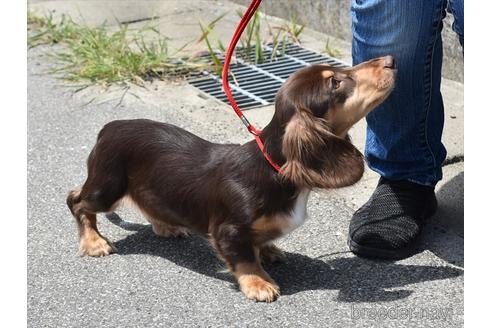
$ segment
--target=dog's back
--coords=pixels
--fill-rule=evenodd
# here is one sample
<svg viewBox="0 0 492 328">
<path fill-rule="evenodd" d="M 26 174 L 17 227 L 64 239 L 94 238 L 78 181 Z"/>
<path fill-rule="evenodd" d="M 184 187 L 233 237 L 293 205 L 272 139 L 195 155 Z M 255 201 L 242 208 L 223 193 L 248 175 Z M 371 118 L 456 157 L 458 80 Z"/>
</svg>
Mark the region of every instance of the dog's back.
<svg viewBox="0 0 492 328">
<path fill-rule="evenodd" d="M 188 227 L 193 226 L 194 230 L 206 232 L 207 227 L 196 226 L 196 222 L 205 224 L 208 220 L 199 220 L 207 215 L 206 195 L 210 193 L 212 177 L 224 154 L 236 145 L 217 145 L 200 138 L 189 132 L 173 125 L 142 119 L 113 121 L 105 125 L 98 135 L 97 141 L 87 160 L 88 174 L 86 182 L 77 197 L 69 196 L 70 205 L 76 212 L 79 208 L 92 213 L 113 211 L 123 197 L 129 197 L 146 215 L 151 221 L 153 217 L 173 225 Z"/>
</svg>

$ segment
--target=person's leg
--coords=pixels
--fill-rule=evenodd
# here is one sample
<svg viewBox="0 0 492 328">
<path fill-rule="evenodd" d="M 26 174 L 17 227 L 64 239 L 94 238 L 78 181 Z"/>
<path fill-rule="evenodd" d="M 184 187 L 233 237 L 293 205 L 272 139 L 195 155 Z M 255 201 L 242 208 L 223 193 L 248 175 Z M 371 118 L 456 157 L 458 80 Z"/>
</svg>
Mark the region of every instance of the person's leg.
<svg viewBox="0 0 492 328">
<path fill-rule="evenodd" d="M 449 12 L 453 14 L 454 18 L 454 21 L 452 27 L 454 31 L 458 34 L 459 40 L 462 47 L 464 50 L 464 0 L 449 0 L 448 9 Z"/>
<path fill-rule="evenodd" d="M 398 71 L 395 89 L 387 100 L 367 116 L 366 156 L 369 167 L 380 174 L 382 178 L 370 200 L 354 214 L 350 227 L 349 245 L 352 251 L 360 255 L 390 258 L 400 258 L 410 255 L 423 225 L 423 220 L 435 211 L 436 203 L 433 187 L 442 177 L 442 164 L 446 156 L 446 151 L 441 141 L 444 118 L 443 104 L 440 89 L 442 54 L 441 31 L 447 0 L 395 0 L 391 1 L 377 0 L 353 0 L 351 11 L 353 22 L 353 64 L 384 55 L 394 55 Z"/>
<path fill-rule="evenodd" d="M 398 71 L 395 90 L 386 101 L 367 116 L 367 135 L 365 152 L 369 166 L 384 177 L 393 180 L 405 179 L 425 185 L 434 186 L 442 177 L 441 164 L 445 158 L 446 152 L 441 140 L 444 119 L 442 99 L 440 89 L 442 54 L 441 32 L 442 19 L 445 14 L 446 0 L 395 0 L 391 1 L 379 0 L 368 0 L 364 1 L 354 0 L 352 6 L 353 28 L 353 61 L 354 65 L 372 58 L 387 55 L 394 56 Z"/>
</svg>

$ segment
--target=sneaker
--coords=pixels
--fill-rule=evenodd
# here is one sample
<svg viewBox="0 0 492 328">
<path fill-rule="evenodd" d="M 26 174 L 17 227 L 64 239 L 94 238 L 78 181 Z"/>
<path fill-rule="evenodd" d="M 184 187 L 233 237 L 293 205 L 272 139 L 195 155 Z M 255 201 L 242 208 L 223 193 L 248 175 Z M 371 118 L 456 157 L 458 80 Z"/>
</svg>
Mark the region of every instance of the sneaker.
<svg viewBox="0 0 492 328">
<path fill-rule="evenodd" d="M 375 190 L 368 202 L 355 212 L 350 223 L 348 244 L 351 251 L 358 256 L 393 260 L 406 258 L 414 254 L 418 243 L 418 238 L 427 219 L 437 211 L 437 201 L 433 187 L 425 186 L 404 180 L 394 181 L 381 177 Z"/>
</svg>

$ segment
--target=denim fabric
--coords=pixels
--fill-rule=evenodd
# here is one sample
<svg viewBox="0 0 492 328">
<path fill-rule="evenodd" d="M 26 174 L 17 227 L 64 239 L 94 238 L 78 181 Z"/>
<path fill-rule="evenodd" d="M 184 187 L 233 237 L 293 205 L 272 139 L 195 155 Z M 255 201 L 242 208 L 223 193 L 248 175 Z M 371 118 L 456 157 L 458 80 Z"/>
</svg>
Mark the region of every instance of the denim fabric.
<svg viewBox="0 0 492 328">
<path fill-rule="evenodd" d="M 461 46 L 464 47 L 464 0 L 449 0 L 448 7 L 448 12 L 452 13 L 454 17 L 454 21 L 452 27 L 453 29 L 458 35 Z"/>
<path fill-rule="evenodd" d="M 353 0 L 351 9 L 353 38 L 352 53 L 354 65 L 372 58 L 390 54 L 395 57 L 398 71 L 395 88 L 390 97 L 367 116 L 367 132 L 365 154 L 369 167 L 389 180 L 406 180 L 433 187 L 442 177 L 442 164 L 446 156 L 446 150 L 441 141 L 444 119 L 444 109 L 440 90 L 442 59 L 442 42 L 441 38 L 442 20 L 446 16 L 447 0 Z M 460 43 L 464 39 L 463 0 L 450 0 L 448 9 L 455 17 L 453 27 L 460 37 Z"/>
</svg>

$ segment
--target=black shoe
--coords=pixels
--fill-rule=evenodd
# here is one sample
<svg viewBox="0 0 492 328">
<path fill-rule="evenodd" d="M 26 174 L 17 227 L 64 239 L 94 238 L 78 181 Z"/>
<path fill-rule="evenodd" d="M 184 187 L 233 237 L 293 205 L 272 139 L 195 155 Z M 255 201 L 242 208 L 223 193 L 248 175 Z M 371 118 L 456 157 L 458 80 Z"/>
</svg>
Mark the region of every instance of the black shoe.
<svg viewBox="0 0 492 328">
<path fill-rule="evenodd" d="M 400 259 L 408 257 L 414 254 L 416 249 L 418 238 L 427 219 L 437 211 L 437 202 L 433 187 L 424 186 L 404 180 L 400 181 L 391 181 L 382 177 L 368 202 L 355 212 L 350 223 L 348 244 L 351 251 L 359 256 L 386 259 Z"/>
</svg>

